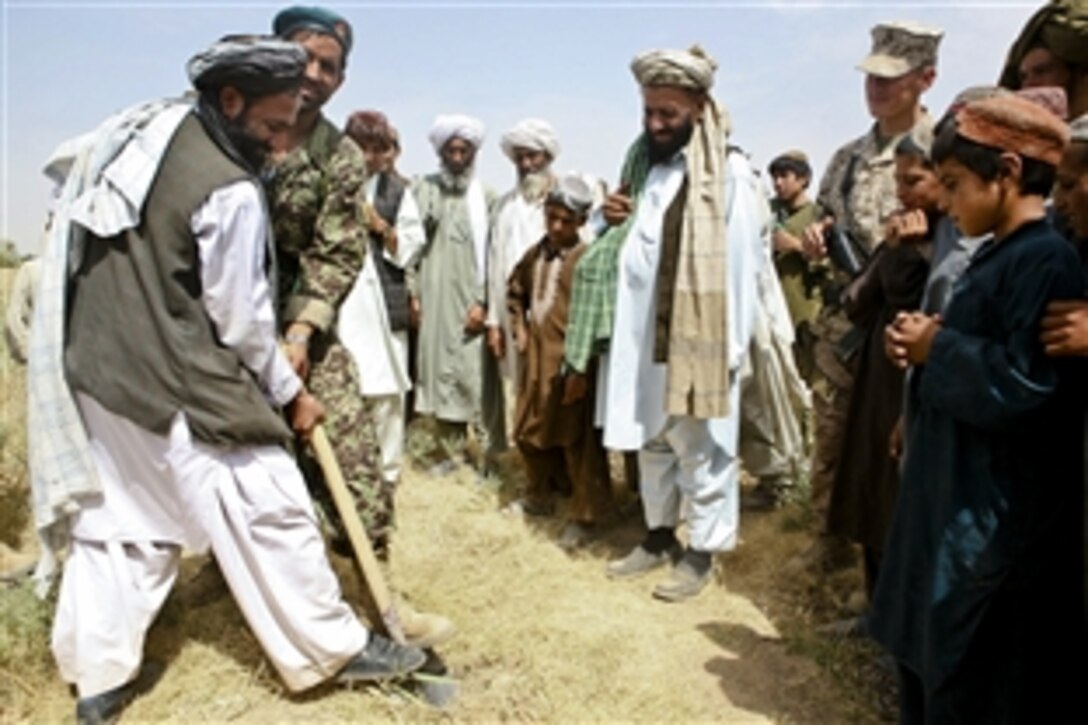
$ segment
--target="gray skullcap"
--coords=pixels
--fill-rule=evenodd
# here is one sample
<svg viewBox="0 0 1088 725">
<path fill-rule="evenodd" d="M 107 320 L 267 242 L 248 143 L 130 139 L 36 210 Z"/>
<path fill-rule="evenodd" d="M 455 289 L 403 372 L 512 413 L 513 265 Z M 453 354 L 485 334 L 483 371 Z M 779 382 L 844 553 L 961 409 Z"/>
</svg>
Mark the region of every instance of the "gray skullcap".
<svg viewBox="0 0 1088 725">
<path fill-rule="evenodd" d="M 1075 142 L 1088 143 L 1088 112 L 1073 121 L 1069 124 L 1070 136 L 1070 141 Z"/>
<path fill-rule="evenodd" d="M 501 147 L 507 157 L 514 161 L 514 151 L 519 148 L 544 152 L 554 160 L 560 152 L 560 145 L 555 129 L 547 122 L 541 119 L 530 118 L 522 120 L 504 134 L 501 140 Z"/>
<path fill-rule="evenodd" d="M 276 93 L 298 86 L 302 80 L 307 61 L 307 52 L 298 44 L 271 37 L 257 36 L 228 36 L 192 57 L 187 64 L 188 77 L 198 91 L 214 90 L 230 85 L 247 95 L 260 95 Z"/>
<path fill-rule="evenodd" d="M 938 47 L 943 35 L 942 29 L 913 22 L 900 21 L 878 24 L 872 28 L 872 52 L 857 65 L 857 69 L 872 75 L 885 78 L 896 78 L 919 68 L 936 65 Z"/>
<path fill-rule="evenodd" d="M 637 56 L 631 63 L 631 70 L 640 86 L 676 86 L 706 92 L 713 86 L 715 72 L 718 66 L 716 61 L 698 45 L 694 45 L 688 50 L 651 50 Z"/>
<path fill-rule="evenodd" d="M 547 203 L 560 205 L 577 214 L 586 214 L 589 210 L 593 203 L 593 192 L 589 185 L 580 177 L 574 174 L 568 174 L 559 178 L 547 197 Z"/>
</svg>

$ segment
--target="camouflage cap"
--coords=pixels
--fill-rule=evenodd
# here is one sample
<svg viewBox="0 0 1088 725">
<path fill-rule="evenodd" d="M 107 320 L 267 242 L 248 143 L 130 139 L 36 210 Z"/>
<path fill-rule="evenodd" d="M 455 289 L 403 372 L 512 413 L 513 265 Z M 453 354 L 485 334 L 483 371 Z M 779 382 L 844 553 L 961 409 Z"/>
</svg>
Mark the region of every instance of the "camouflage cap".
<svg viewBox="0 0 1088 725">
<path fill-rule="evenodd" d="M 884 78 L 896 78 L 916 69 L 928 66 L 935 66 L 937 62 L 938 48 L 943 33 L 941 29 L 909 21 L 898 21 L 878 24 L 872 28 L 872 51 L 855 67 L 865 73 Z"/>
<path fill-rule="evenodd" d="M 1048 49 L 1059 59 L 1069 64 L 1088 64 L 1088 0 L 1052 0 L 1037 10 L 1025 25 L 1020 34 L 1009 50 L 999 83 L 1006 88 L 1020 89 L 1019 67 L 1027 53 L 1038 46 Z"/>
</svg>

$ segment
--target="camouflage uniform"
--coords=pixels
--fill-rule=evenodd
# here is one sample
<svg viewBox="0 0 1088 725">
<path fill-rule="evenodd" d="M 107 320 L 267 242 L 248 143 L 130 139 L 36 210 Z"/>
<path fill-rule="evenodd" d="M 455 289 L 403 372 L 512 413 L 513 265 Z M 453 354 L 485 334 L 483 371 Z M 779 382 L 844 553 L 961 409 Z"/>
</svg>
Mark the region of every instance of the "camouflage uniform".
<svg viewBox="0 0 1088 725">
<path fill-rule="evenodd" d="M 322 117 L 308 140 L 277 164 L 269 194 L 276 244 L 283 327 L 302 321 L 315 327 L 309 350 L 311 367 L 307 386 L 325 407 L 325 427 L 356 508 L 377 551 L 384 549 L 393 521 L 394 487 L 381 476 L 379 443 L 369 406 L 362 396 L 355 363 L 334 332 L 336 313 L 361 271 L 367 251 L 368 235 L 365 212 L 365 161 L 357 145 Z M 304 454 L 300 463 L 326 521 L 332 521 L 341 537 L 345 535 L 315 461 Z"/>
<path fill-rule="evenodd" d="M 843 444 L 842 436 L 854 375 L 853 356 L 845 360 L 840 344 L 851 326 L 837 300 L 837 292 L 850 281 L 842 270 L 832 269 L 825 283 L 825 303 L 812 327 L 816 340 L 813 350 L 815 367 L 811 385 L 815 418 L 815 441 L 811 471 L 812 500 L 815 509 L 821 516 L 826 513 L 835 469 Z M 818 203 L 849 234 L 866 250 L 872 251 L 881 240 L 884 220 L 899 207 L 894 176 L 894 149 L 905 134 L 886 139 L 880 138 L 875 124 L 869 132 L 839 149 L 833 157 L 821 182 Z M 927 113 L 909 133 L 928 147 L 932 138 L 933 122 Z"/>
</svg>

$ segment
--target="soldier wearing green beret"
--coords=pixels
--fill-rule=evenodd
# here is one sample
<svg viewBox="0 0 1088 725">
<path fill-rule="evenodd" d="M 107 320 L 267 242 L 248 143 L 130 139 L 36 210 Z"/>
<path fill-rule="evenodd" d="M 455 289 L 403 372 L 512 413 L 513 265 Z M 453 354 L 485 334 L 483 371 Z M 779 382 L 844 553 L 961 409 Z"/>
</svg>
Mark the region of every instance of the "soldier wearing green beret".
<svg viewBox="0 0 1088 725">
<path fill-rule="evenodd" d="M 336 335 L 336 314 L 361 272 L 367 251 L 373 209 L 365 200 L 366 164 L 360 148 L 323 116 L 321 109 L 343 82 L 348 55 L 352 45 L 352 28 L 344 18 L 325 8 L 291 7 L 277 14 L 272 28 L 279 37 L 301 44 L 308 56 L 297 123 L 289 130 L 277 157 L 269 197 L 276 242 L 282 320 L 287 357 L 325 407 L 325 426 L 359 514 L 379 556 L 385 555 L 393 526 L 394 484 L 383 477 L 375 419 L 360 388 L 356 364 Z M 416 644 L 432 645 L 452 634 L 452 624 L 443 617 L 416 613 L 403 604 L 399 609 L 406 635 Z M 347 549 L 346 537 L 324 484 L 311 484 L 311 492 L 336 530 L 333 549 Z M 311 483 L 322 476 L 314 461 L 304 454 L 302 463 Z"/>
</svg>

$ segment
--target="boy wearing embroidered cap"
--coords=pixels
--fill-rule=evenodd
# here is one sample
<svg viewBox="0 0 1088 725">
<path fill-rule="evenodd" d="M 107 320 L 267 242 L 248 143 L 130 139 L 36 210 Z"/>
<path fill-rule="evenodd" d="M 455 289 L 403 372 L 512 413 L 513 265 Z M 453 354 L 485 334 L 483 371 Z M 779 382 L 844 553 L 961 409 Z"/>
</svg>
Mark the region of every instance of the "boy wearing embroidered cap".
<svg viewBox="0 0 1088 725">
<path fill-rule="evenodd" d="M 559 178 L 545 199 L 544 211 L 546 234 L 521 257 L 509 277 L 506 298 L 511 330 L 524 363 L 520 366 L 514 437 L 526 463 L 530 483 L 521 507 L 528 514 L 551 514 L 555 492 L 567 490 L 572 494 L 570 521 L 560 536 L 559 545 L 570 550 L 584 543 L 613 506 L 608 466 L 600 430 L 593 425 L 594 388 L 592 370 L 584 377 L 577 374 L 561 375 L 574 269 L 587 248 L 580 240 L 580 232 L 593 201 L 592 188 L 576 174 Z"/>
<path fill-rule="evenodd" d="M 1043 205 L 1069 134 L 1063 122 L 1050 112 L 1022 98 L 1007 95 L 966 104 L 937 136 L 932 153 L 953 220 L 965 235 L 993 234 L 970 260 L 942 317 L 901 313 L 895 323 L 914 369 L 909 395 L 911 409 L 900 493 L 871 610 L 870 631 L 900 662 L 902 715 L 905 722 L 1053 722 L 1069 717 L 1066 699 L 1084 673 L 1054 651 L 1055 634 L 1080 632 L 1081 433 L 1083 413 L 1079 370 L 1068 360 L 1049 358 L 1039 340 L 1039 321 L 1050 301 L 1082 296 L 1084 285 L 1075 251 L 1050 225 Z M 1039 634 L 1041 621 L 1051 633 Z"/>
</svg>

